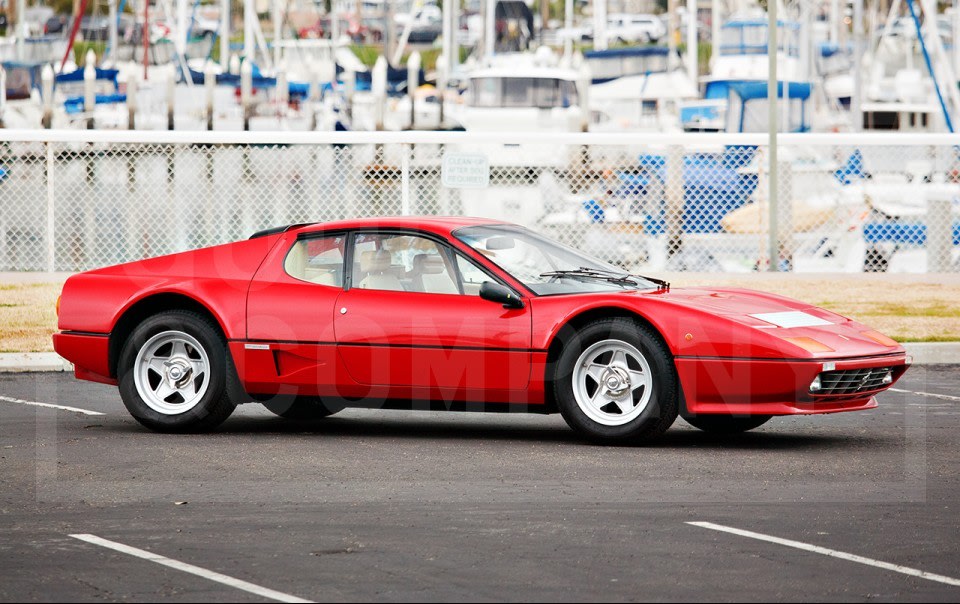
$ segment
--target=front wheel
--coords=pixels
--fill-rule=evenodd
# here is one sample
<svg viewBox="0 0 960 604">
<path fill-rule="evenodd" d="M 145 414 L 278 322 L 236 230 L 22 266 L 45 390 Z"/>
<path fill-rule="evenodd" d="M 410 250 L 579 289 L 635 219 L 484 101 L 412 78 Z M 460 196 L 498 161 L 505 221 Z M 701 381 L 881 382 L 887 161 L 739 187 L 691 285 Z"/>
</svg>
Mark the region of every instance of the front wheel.
<svg viewBox="0 0 960 604">
<path fill-rule="evenodd" d="M 615 318 L 596 321 L 569 336 L 556 363 L 553 384 L 555 399 L 563 417 L 571 427 L 591 440 L 599 443 L 640 442 L 652 440 L 667 430 L 677 417 L 679 408 L 676 372 L 669 351 L 657 332 L 651 328 L 626 318 Z"/>
<path fill-rule="evenodd" d="M 223 422 L 236 407 L 227 394 L 226 381 L 230 362 L 225 340 L 216 324 L 196 312 L 175 310 L 151 316 L 138 325 L 122 347 L 118 366 L 120 395 L 127 409 L 138 422 L 151 429 L 164 432 L 208 431 Z"/>
<path fill-rule="evenodd" d="M 736 434 L 748 431 L 758 427 L 764 424 L 771 419 L 771 416 L 762 415 L 743 417 L 737 417 L 718 415 L 702 415 L 696 416 L 684 417 L 684 420 L 691 425 L 706 432 L 716 434 Z"/>
</svg>

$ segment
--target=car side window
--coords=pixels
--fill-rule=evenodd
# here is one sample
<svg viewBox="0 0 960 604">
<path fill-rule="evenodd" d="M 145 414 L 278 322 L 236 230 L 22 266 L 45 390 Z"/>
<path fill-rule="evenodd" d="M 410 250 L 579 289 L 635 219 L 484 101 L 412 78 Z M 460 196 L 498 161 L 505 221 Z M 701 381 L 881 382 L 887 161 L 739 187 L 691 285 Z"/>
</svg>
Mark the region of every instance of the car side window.
<svg viewBox="0 0 960 604">
<path fill-rule="evenodd" d="M 471 261 L 456 253 L 457 265 L 462 281 L 462 289 L 464 294 L 478 296 L 482 285 L 486 282 L 495 282 L 485 271 Z"/>
<path fill-rule="evenodd" d="M 364 289 L 442 294 L 460 294 L 449 255 L 443 246 L 428 238 L 415 235 L 388 233 L 360 233 L 355 235 L 353 258 L 353 287 Z"/>
<path fill-rule="evenodd" d="M 346 237 L 342 234 L 297 240 L 290 249 L 284 261 L 284 268 L 288 275 L 297 279 L 312 283 L 337 287 L 341 287 L 343 283 L 344 254 Z"/>
</svg>

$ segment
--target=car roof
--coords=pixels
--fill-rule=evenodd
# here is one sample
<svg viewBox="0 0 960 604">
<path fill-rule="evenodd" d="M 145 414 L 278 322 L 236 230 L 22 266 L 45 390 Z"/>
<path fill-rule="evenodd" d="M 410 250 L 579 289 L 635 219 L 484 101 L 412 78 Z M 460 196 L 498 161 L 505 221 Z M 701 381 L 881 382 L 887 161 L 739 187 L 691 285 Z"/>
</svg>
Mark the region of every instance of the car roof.
<svg viewBox="0 0 960 604">
<path fill-rule="evenodd" d="M 483 225 L 508 224 L 501 221 L 486 218 L 455 216 L 432 216 L 377 217 L 356 219 L 349 219 L 298 226 L 289 229 L 296 234 L 340 230 L 371 229 L 408 229 L 421 230 L 445 235 L 461 227 Z"/>
</svg>

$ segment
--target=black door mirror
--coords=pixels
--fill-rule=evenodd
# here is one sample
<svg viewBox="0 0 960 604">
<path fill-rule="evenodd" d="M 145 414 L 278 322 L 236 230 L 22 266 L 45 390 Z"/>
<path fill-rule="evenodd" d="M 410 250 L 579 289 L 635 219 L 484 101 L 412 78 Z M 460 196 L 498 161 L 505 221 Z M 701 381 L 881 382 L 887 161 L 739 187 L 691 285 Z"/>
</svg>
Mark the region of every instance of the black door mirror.
<svg viewBox="0 0 960 604">
<path fill-rule="evenodd" d="M 482 284 L 480 290 L 479 294 L 482 299 L 502 304 L 504 308 L 513 309 L 520 309 L 524 308 L 524 304 L 521 298 L 504 286 L 493 282 L 487 281 Z"/>
</svg>

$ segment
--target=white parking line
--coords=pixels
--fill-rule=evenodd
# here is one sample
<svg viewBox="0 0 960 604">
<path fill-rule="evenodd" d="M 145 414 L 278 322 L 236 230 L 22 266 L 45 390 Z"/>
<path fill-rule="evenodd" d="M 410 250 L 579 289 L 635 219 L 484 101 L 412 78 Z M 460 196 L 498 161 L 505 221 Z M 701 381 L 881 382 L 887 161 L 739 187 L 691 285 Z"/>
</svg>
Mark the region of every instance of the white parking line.
<svg viewBox="0 0 960 604">
<path fill-rule="evenodd" d="M 140 558 L 188 573 L 241 590 L 281 602 L 300 603 L 307 603 L 311 601 L 260 586 L 225 575 L 172 559 L 147 551 L 125 545 L 89 534 L 74 534 L 70 537 Z"/>
<path fill-rule="evenodd" d="M 0 401 L 4 402 L 55 409 L 62 410 L 94 416 L 106 415 L 104 413 L 78 408 L 39 402 L 30 401 L 4 396 L 0 396 Z"/>
<path fill-rule="evenodd" d="M 895 392 L 906 393 L 935 398 L 943 400 L 954 401 L 960 401 L 960 397 L 940 394 L 923 392 L 906 390 L 893 388 L 890 388 L 889 391 Z"/>
<path fill-rule="evenodd" d="M 953 578 L 860 556 L 804 543 L 775 537 L 707 522 L 686 522 L 691 525 L 785 546 L 879 568 L 954 586 L 960 586 L 960 579 Z"/>
</svg>

